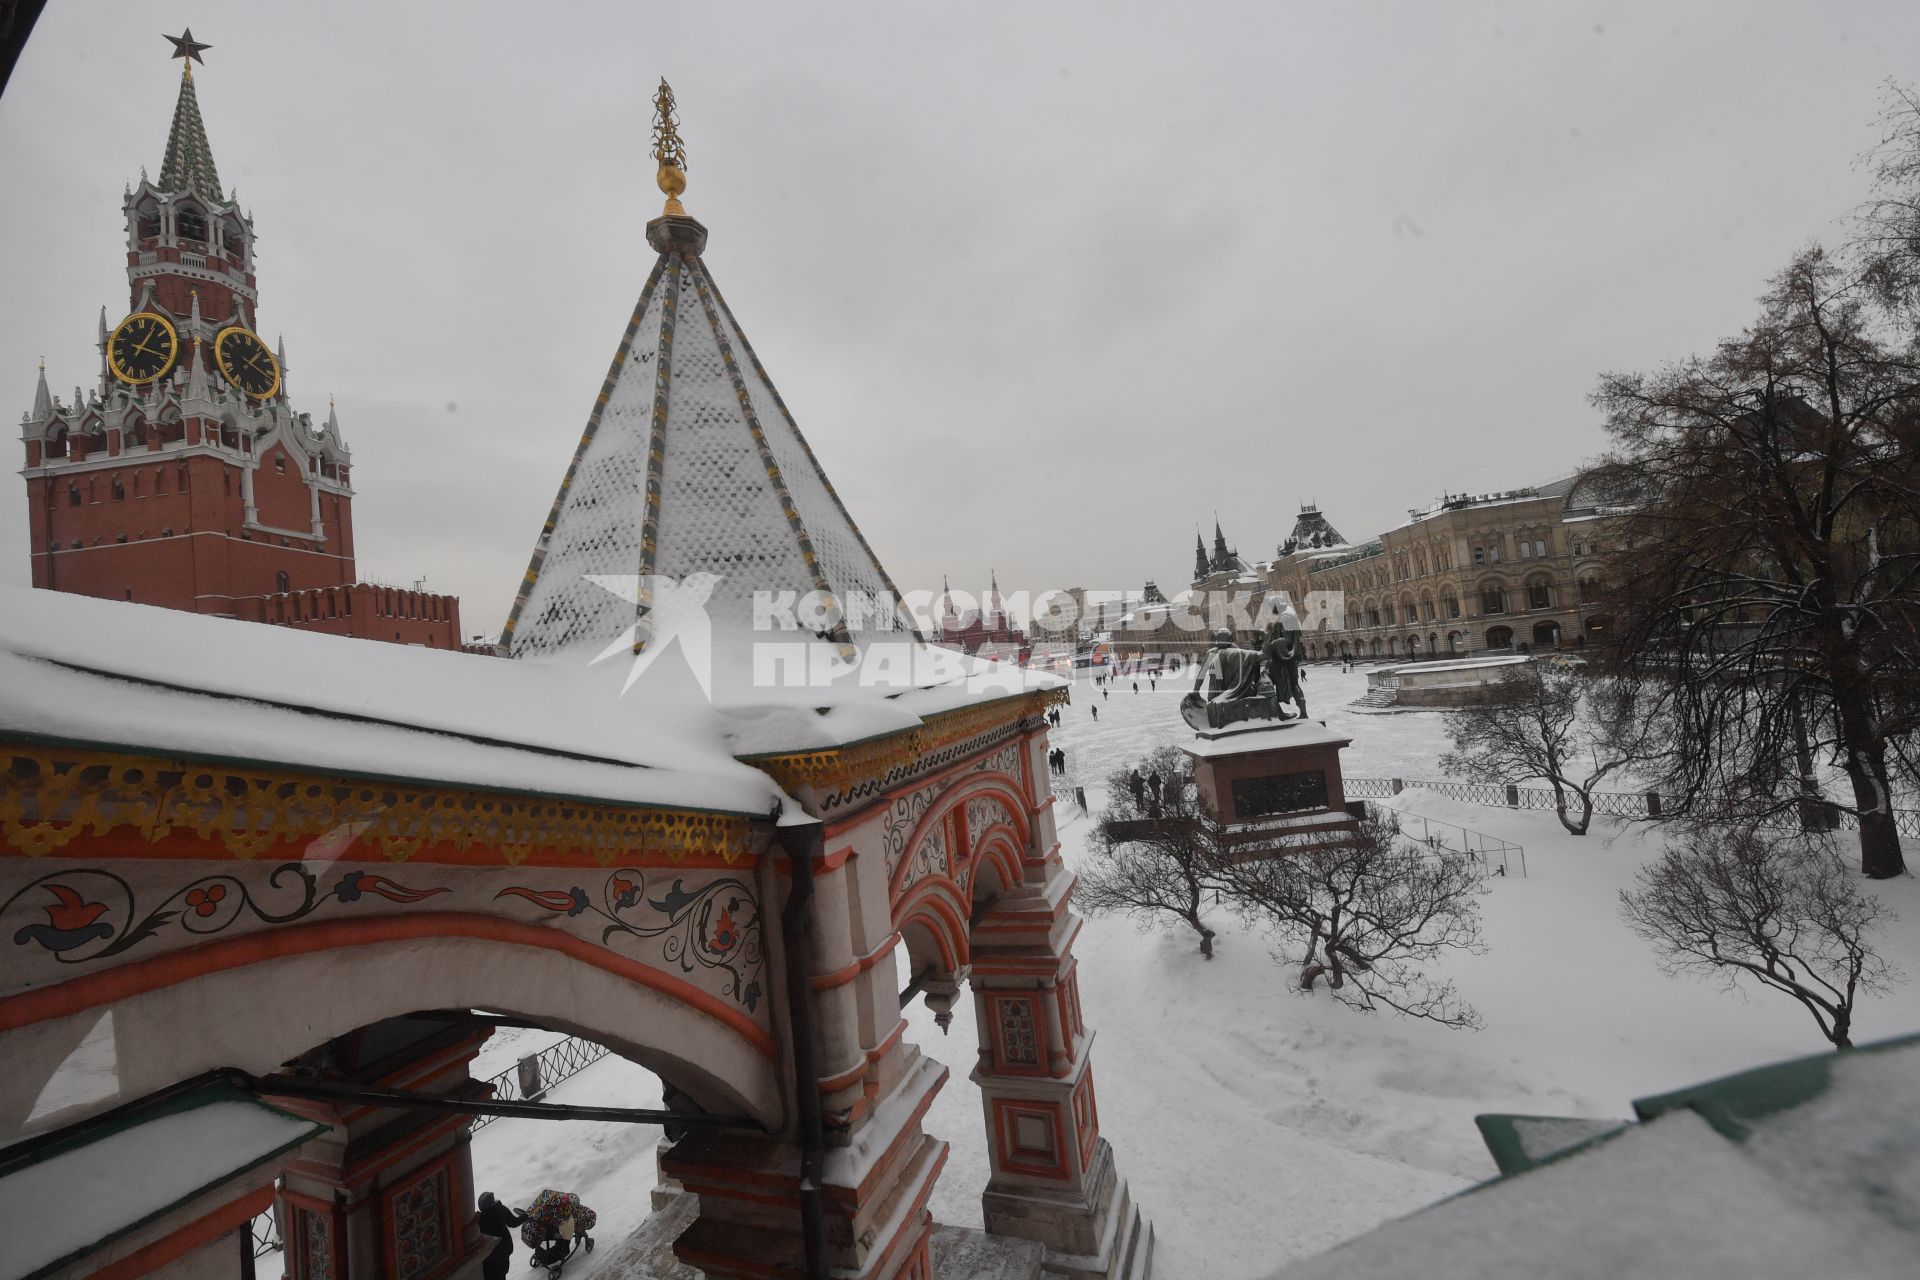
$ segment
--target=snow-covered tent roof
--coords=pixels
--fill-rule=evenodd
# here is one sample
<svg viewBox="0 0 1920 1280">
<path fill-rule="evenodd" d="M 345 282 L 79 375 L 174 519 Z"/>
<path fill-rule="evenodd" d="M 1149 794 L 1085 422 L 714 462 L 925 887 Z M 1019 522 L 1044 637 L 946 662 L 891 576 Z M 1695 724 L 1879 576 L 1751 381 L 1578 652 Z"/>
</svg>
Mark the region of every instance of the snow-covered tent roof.
<svg viewBox="0 0 1920 1280">
<path fill-rule="evenodd" d="M 648 225 L 648 239 L 659 255 L 622 338 L 539 539 L 503 636 L 513 657 L 538 657 L 581 647 L 602 648 L 641 621 L 640 642 L 646 642 L 648 602 L 624 598 L 591 578 L 716 576 L 705 609 L 715 624 L 744 625 L 752 621 L 754 592 L 823 593 L 851 617 L 834 619 L 822 632 L 843 642 L 859 634 L 915 635 L 886 572 L 842 503 L 723 298 L 703 259 L 707 230 L 693 218 L 669 213 Z"/>
<path fill-rule="evenodd" d="M 1911 1277 L 1920 1248 L 1920 1036 L 1779 1064 L 1634 1103 L 1640 1124 L 1526 1117 L 1482 1117 L 1480 1122 L 1505 1176 L 1281 1271 L 1280 1280 L 1537 1280 L 1614 1280 L 1622 1276 L 1737 1276 L 1745 1280 L 1798 1280 L 1817 1275 L 1873 1280 Z"/>
</svg>

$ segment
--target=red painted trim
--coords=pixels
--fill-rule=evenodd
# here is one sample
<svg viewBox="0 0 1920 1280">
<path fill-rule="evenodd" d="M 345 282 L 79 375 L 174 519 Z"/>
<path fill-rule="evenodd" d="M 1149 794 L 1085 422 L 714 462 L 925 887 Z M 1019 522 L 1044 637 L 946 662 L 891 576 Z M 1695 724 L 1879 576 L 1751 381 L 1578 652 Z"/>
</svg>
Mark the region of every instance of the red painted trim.
<svg viewBox="0 0 1920 1280">
<path fill-rule="evenodd" d="M 91 1274 L 88 1280 L 131 1280 L 149 1274 L 192 1251 L 238 1229 L 272 1205 L 275 1191 L 271 1182 L 264 1186 L 248 1191 L 199 1219 Z"/>
<path fill-rule="evenodd" d="M 405 1163 L 408 1159 L 470 1124 L 475 1117 L 456 1113 L 432 1124 L 375 1153 L 374 1157 L 348 1170 L 342 1170 L 338 1177 L 349 1191 L 359 1193 L 381 1173 Z"/>
<path fill-rule="evenodd" d="M 871 1049 L 867 1051 L 866 1056 L 869 1062 L 876 1062 L 881 1058 L 900 1040 L 908 1026 L 906 1019 L 900 1019 L 890 1033 Z"/>
<path fill-rule="evenodd" d="M 822 991 L 846 984 L 890 955 L 901 939 L 899 932 L 895 931 L 871 952 L 841 968 L 826 974 L 815 975 L 808 980 L 814 990 Z"/>
<path fill-rule="evenodd" d="M 971 949 L 966 908 L 956 885 L 944 876 L 929 876 L 913 888 L 895 908 L 895 926 L 903 935 L 908 924 L 918 921 L 923 922 L 933 935 L 949 972 L 969 963 Z"/>
<path fill-rule="evenodd" d="M 968 800 L 988 795 L 999 800 L 1013 819 L 1012 825 L 1020 846 L 1024 847 L 1032 838 L 1026 807 L 1027 801 L 1018 780 L 1004 774 L 982 772 L 979 776 L 980 785 L 957 786 L 953 793 L 940 797 L 918 821 L 904 845 L 905 853 L 895 870 L 889 889 L 896 896 L 912 860 L 914 850 L 932 828 Z"/>
<path fill-rule="evenodd" d="M 0 1033 L 115 1002 L 219 972 L 284 958 L 382 942 L 448 938 L 467 938 L 554 951 L 588 966 L 649 987 L 721 1023 L 769 1059 L 777 1053 L 772 1035 L 738 1010 L 687 983 L 571 935 L 540 926 L 471 913 L 432 913 L 294 925 L 217 941 L 132 962 L 0 1000 Z"/>
<path fill-rule="evenodd" d="M 1059 1104 L 1022 1099 L 993 1098 L 991 1102 L 997 1150 L 1001 1167 L 1015 1173 L 1057 1180 L 1070 1180 L 1071 1172 L 1067 1160 L 1066 1136 Z M 1013 1121 L 1019 1115 L 1037 1116 L 1049 1122 L 1053 1135 L 1054 1163 L 1048 1164 L 1016 1154 Z"/>
<path fill-rule="evenodd" d="M 927 1244 L 934 1228 L 929 1214 L 916 1230 L 909 1225 L 924 1214 L 933 1189 L 951 1154 L 951 1145 L 943 1143 L 932 1170 L 920 1189 L 910 1210 L 903 1218 L 903 1228 L 882 1253 L 879 1267 L 872 1269 L 875 1276 L 885 1276 L 894 1265 L 892 1255 L 905 1243 L 911 1242 L 906 1257 L 900 1260 L 901 1273 L 911 1277 L 915 1272 L 909 1269 L 926 1259 Z M 930 1264 L 924 1273 L 931 1276 Z"/>
</svg>

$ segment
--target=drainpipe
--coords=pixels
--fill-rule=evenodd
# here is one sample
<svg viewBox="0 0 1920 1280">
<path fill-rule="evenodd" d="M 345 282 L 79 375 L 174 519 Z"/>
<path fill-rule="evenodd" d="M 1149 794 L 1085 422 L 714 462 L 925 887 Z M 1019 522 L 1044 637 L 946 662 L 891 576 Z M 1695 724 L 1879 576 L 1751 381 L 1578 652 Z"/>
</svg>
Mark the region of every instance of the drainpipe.
<svg viewBox="0 0 1920 1280">
<path fill-rule="evenodd" d="M 800 1126 L 801 1170 L 799 1194 L 803 1234 L 805 1271 L 808 1280 L 828 1280 L 822 1202 L 825 1144 L 821 1099 L 819 1093 L 809 976 L 812 970 L 809 919 L 814 892 L 815 862 L 823 847 L 823 823 L 804 816 L 782 819 L 774 837 L 789 861 L 791 888 L 782 914 L 787 1002 L 793 1042 L 794 1085 Z"/>
</svg>

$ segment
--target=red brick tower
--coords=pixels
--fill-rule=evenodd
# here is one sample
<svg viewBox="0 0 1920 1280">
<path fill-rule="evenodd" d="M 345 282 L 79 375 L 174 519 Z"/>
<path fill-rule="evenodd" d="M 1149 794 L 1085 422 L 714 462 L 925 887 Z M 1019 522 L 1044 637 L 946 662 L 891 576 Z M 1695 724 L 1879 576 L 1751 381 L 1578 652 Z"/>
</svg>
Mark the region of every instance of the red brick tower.
<svg viewBox="0 0 1920 1280">
<path fill-rule="evenodd" d="M 184 71 L 158 181 L 146 176 L 125 196 L 129 314 L 115 327 L 100 313 L 98 387 L 63 404 L 49 392 L 44 368 L 23 428 L 33 586 L 389 641 L 457 648 L 460 636 L 457 599 L 357 582 L 349 456 L 332 406 L 322 426 L 288 399 L 284 342 L 270 350 L 258 333 L 253 221 L 221 187 L 189 68 L 203 48 L 189 34 L 174 40 Z"/>
</svg>

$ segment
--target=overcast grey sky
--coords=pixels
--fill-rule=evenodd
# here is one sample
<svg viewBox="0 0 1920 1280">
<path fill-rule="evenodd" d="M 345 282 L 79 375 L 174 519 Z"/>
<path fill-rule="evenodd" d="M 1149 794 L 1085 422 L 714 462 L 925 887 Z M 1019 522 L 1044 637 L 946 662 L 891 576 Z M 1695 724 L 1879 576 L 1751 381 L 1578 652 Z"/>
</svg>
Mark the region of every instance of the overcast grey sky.
<svg viewBox="0 0 1920 1280">
<path fill-rule="evenodd" d="M 188 26 L 212 47 L 196 83 L 220 174 L 256 217 L 262 329 L 285 335 L 295 407 L 322 415 L 333 392 L 354 458 L 361 574 L 460 594 L 468 632 L 497 630 L 651 261 L 642 225 L 660 209 L 648 152 L 649 94 L 662 73 L 675 84 L 691 159 L 686 207 L 709 227 L 708 265 L 851 510 L 902 589 L 975 585 L 996 567 L 1003 587 L 1183 585 L 1196 523 L 1219 519 L 1245 555 L 1266 558 L 1308 498 L 1357 541 L 1441 492 L 1512 487 L 1559 475 L 1603 444 L 1587 395 L 1601 369 L 1644 367 L 1739 329 L 1764 278 L 1809 238 L 1836 239 L 1861 192 L 1879 81 L 1916 75 L 1920 4 L 1587 3 L 1171 4 L 282 4 L 52 0 L 0 100 L 1 389 L 12 415 L 28 408 L 40 355 L 58 395 L 96 377 L 95 314 L 126 311 L 121 187 L 160 163 L 179 73 L 160 34 Z M 0 578 L 28 581 L 24 488 L 0 484 Z"/>
</svg>

